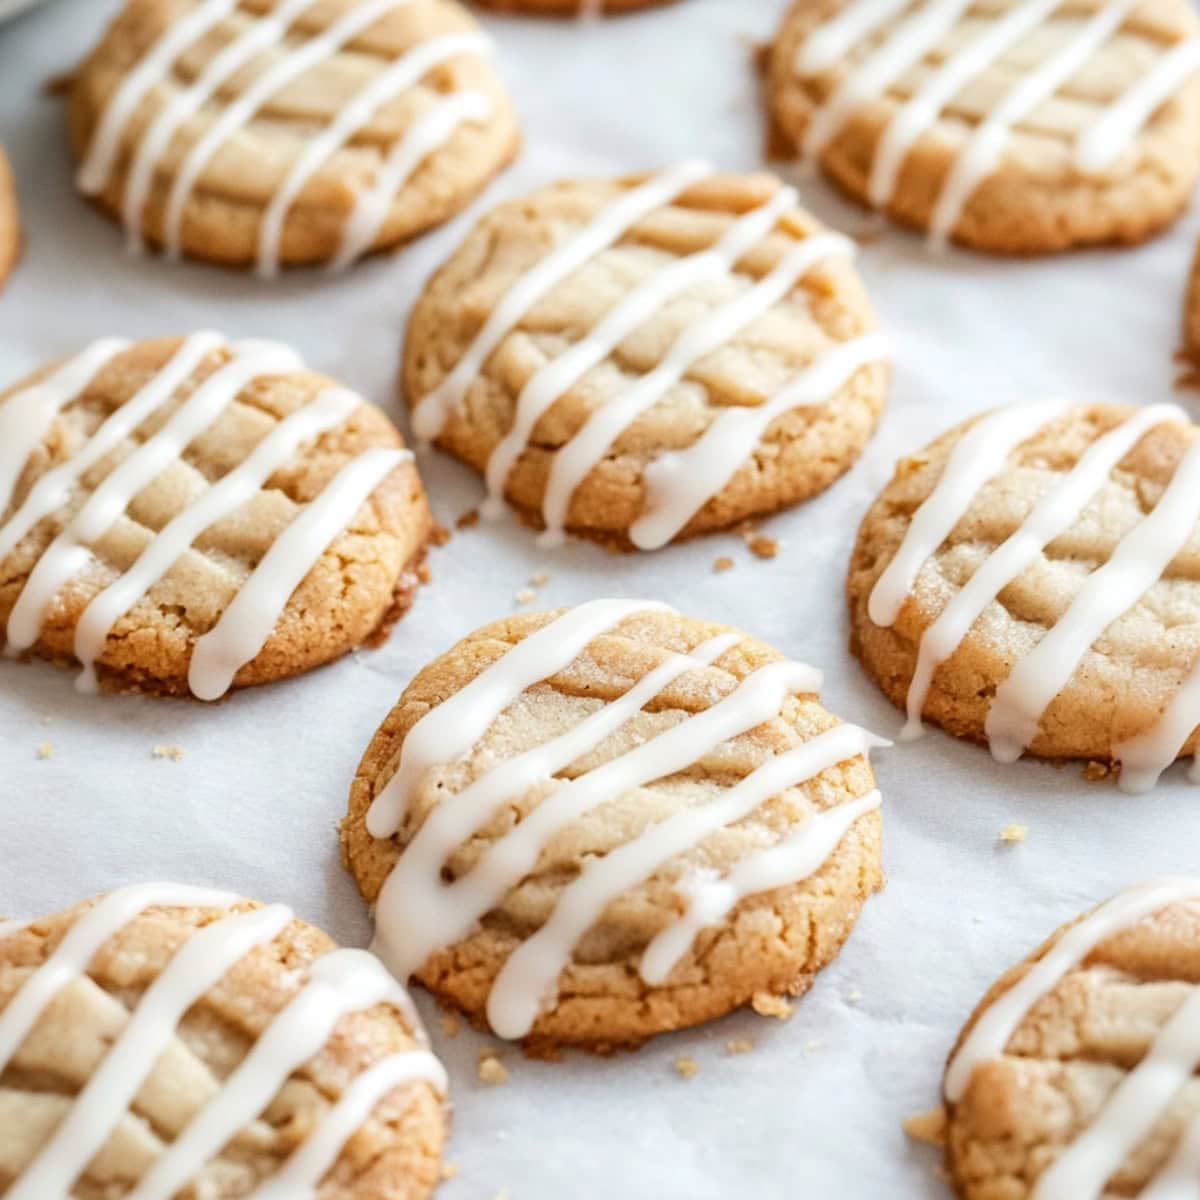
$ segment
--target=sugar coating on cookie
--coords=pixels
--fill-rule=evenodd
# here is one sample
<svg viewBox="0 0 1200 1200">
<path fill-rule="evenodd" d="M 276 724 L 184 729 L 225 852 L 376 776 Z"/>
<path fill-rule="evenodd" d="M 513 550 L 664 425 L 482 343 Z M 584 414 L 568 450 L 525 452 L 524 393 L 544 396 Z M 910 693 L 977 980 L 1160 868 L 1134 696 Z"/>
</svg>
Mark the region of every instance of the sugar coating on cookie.
<svg viewBox="0 0 1200 1200">
<path fill-rule="evenodd" d="M 9 652 L 83 663 L 82 688 L 97 684 L 217 699 L 229 689 L 287 677 L 332 659 L 387 630 L 412 602 L 432 523 L 420 478 L 396 430 L 380 410 L 304 365 L 291 348 L 269 341 L 228 342 L 217 333 L 135 343 L 105 338 L 0 394 L 0 626 Z"/>
<path fill-rule="evenodd" d="M 4 285 L 18 258 L 21 241 L 21 230 L 15 185 L 11 168 L 2 146 L 0 146 L 0 288 Z"/>
<path fill-rule="evenodd" d="M 420 1199 L 434 1190 L 446 1128 L 444 1071 L 432 1054 L 411 1000 L 375 957 L 362 950 L 343 949 L 280 903 L 267 906 L 207 888 L 158 883 L 128 886 L 40 920 L 0 923 L 0 1113 L 5 1134 L 0 1181 L 6 1200 L 36 1200 L 69 1195 L 89 1200 L 166 1200 L 184 1192 L 218 1199 L 293 1200 L 320 1195 L 329 1200 Z"/>
<path fill-rule="evenodd" d="M 928 231 L 932 239 L 1000 253 L 1043 253 L 1085 244 L 1140 241 L 1167 225 L 1184 207 L 1200 172 L 1200 19 L 1185 0 L 799 0 L 785 17 L 771 54 L 767 95 L 778 130 L 806 161 L 819 164 L 847 193 L 904 223 Z"/>
<path fill-rule="evenodd" d="M 977 1008 L 951 1055 L 945 1079 L 948 1120 L 947 1161 L 954 1184 L 964 1200 L 1095 1200 L 1117 1195 L 1166 1200 L 1194 1195 L 1200 1175 L 1200 1117 L 1196 1101 L 1200 1063 L 1200 878 L 1175 878 L 1130 889 L 1060 930 L 1033 955 L 1000 979 Z"/>
<path fill-rule="evenodd" d="M 572 532 L 616 547 L 650 549 L 791 505 L 826 488 L 854 462 L 874 428 L 885 398 L 887 350 L 851 262 L 853 243 L 824 229 L 797 206 L 797 193 L 770 176 L 721 175 L 699 162 L 686 162 L 648 177 L 562 182 L 498 207 L 485 217 L 430 282 L 414 310 L 406 342 L 403 382 L 416 430 L 484 474 L 489 492 L 484 514 L 502 511 L 505 499 L 553 545 Z"/>
<path fill-rule="evenodd" d="M 998 761 L 1011 762 L 1023 754 L 1120 764 L 1124 790 L 1147 791 L 1175 758 L 1195 753 L 1200 713 L 1200 437 L 1182 409 L 1165 403 L 1134 410 L 1120 406 L 1035 403 L 1007 406 L 959 426 L 898 466 L 895 475 L 862 522 L 849 571 L 848 588 L 855 651 L 890 698 L 908 711 L 905 737 L 920 736 L 922 719 L 931 719 L 958 736 L 987 742 Z"/>
<path fill-rule="evenodd" d="M 879 739 L 828 714 L 817 701 L 820 674 L 734 629 L 681 616 L 661 603 L 601 599 L 567 610 L 516 616 L 478 630 L 419 674 L 376 733 L 358 769 L 342 831 L 343 855 L 377 917 L 376 949 L 401 980 L 411 976 L 501 1036 L 545 1047 L 571 1043 L 602 1050 L 717 1017 L 756 998 L 802 993 L 837 952 L 870 894 L 881 886 L 879 797 L 866 755 Z"/>
<path fill-rule="evenodd" d="M 68 107 L 69 133 L 79 163 L 79 189 L 125 225 L 132 249 L 152 242 L 173 256 L 181 253 L 273 274 L 285 264 L 325 262 L 342 267 L 365 253 L 395 245 L 456 214 L 514 154 L 518 136 L 513 108 L 490 62 L 491 43 L 456 0 L 185 0 L 130 0 L 73 78 Z"/>
</svg>

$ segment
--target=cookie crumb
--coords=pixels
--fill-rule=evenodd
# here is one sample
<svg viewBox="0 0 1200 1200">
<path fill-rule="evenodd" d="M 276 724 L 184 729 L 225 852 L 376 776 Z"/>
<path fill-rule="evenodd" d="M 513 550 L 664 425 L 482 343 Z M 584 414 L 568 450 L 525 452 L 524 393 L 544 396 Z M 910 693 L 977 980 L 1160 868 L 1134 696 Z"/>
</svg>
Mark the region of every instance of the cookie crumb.
<svg viewBox="0 0 1200 1200">
<path fill-rule="evenodd" d="M 152 747 L 152 756 L 157 759 L 170 759 L 171 761 L 178 762 L 182 760 L 184 756 L 184 750 L 182 746 L 175 744 L 159 744 Z"/>
<path fill-rule="evenodd" d="M 847 994 L 846 999 L 847 1003 L 852 1004 L 858 1003 L 862 998 L 863 994 L 859 988 L 854 988 Z"/>
<path fill-rule="evenodd" d="M 440 1020 L 440 1026 L 444 1035 L 450 1038 L 457 1036 L 461 1029 L 461 1024 L 457 1016 L 453 1013 L 442 1013 Z"/>
<path fill-rule="evenodd" d="M 537 594 L 532 588 L 524 588 L 516 592 L 514 599 L 517 605 L 527 605 L 533 603 L 537 598 Z"/>
<path fill-rule="evenodd" d="M 509 1076 L 507 1070 L 494 1050 L 488 1049 L 480 1052 L 477 1073 L 479 1081 L 491 1085 L 499 1085 L 507 1082 Z"/>
<path fill-rule="evenodd" d="M 693 1058 L 686 1056 L 680 1056 L 675 1059 L 673 1065 L 678 1074 L 684 1078 L 691 1078 L 697 1075 L 699 1070 L 698 1065 Z"/>
<path fill-rule="evenodd" d="M 550 582 L 551 576 L 549 572 L 543 569 L 535 572 L 530 578 L 529 582 L 531 586 L 539 588 L 544 586 Z"/>
<path fill-rule="evenodd" d="M 940 1106 L 934 1109 L 912 1115 L 902 1122 L 903 1131 L 912 1139 L 940 1148 L 945 1145 L 946 1135 L 947 1115 L 945 1109 Z"/>
<path fill-rule="evenodd" d="M 792 1005 L 783 998 L 764 991 L 754 993 L 751 1002 L 751 1006 L 755 1012 L 762 1016 L 771 1017 L 780 1020 L 788 1020 L 792 1015 L 794 1010 Z"/>
<path fill-rule="evenodd" d="M 1012 844 L 1024 842 L 1028 836 L 1029 830 L 1027 824 L 1013 823 L 1007 826 L 1000 832 L 999 839 L 1001 843 Z"/>
<path fill-rule="evenodd" d="M 1107 763 L 1096 761 L 1089 761 L 1083 770 L 1082 775 L 1085 780 L 1092 782 L 1100 781 L 1108 778 L 1112 771 L 1111 765 Z"/>
<path fill-rule="evenodd" d="M 448 1181 L 456 1177 L 460 1173 L 460 1168 L 458 1164 L 452 1161 L 446 1161 L 442 1163 L 441 1176 L 442 1181 Z"/>
<path fill-rule="evenodd" d="M 735 564 L 733 559 L 727 556 L 723 556 L 716 559 L 713 564 L 713 571 L 716 573 L 723 573 L 733 568 Z"/>
<path fill-rule="evenodd" d="M 805 1053 L 808 1054 L 814 1053 L 824 1048 L 825 1042 L 819 1039 L 809 1039 L 805 1045 Z"/>
<path fill-rule="evenodd" d="M 460 530 L 465 530 L 473 528 L 479 524 L 480 520 L 480 514 L 478 509 L 470 509 L 461 514 L 455 521 L 456 528 Z"/>
<path fill-rule="evenodd" d="M 747 538 L 746 543 L 752 553 L 761 559 L 773 559 L 778 555 L 780 543 L 778 539 L 762 535 L 755 535 Z"/>
<path fill-rule="evenodd" d="M 49 741 L 42 741 L 36 748 L 36 755 L 39 760 L 43 760 L 52 757 L 55 751 L 54 743 Z"/>
<path fill-rule="evenodd" d="M 511 1194 L 508 1189 L 502 1189 L 494 1195 L 493 1200 L 511 1200 Z"/>
<path fill-rule="evenodd" d="M 731 1055 L 741 1055 L 749 1052 L 754 1048 L 754 1043 L 751 1039 L 745 1038 L 727 1040 L 726 1047 L 727 1053 Z"/>
<path fill-rule="evenodd" d="M 448 528 L 439 523 L 434 523 L 430 533 L 430 541 L 434 546 L 439 547 L 446 545 L 452 539 L 452 533 Z"/>
</svg>

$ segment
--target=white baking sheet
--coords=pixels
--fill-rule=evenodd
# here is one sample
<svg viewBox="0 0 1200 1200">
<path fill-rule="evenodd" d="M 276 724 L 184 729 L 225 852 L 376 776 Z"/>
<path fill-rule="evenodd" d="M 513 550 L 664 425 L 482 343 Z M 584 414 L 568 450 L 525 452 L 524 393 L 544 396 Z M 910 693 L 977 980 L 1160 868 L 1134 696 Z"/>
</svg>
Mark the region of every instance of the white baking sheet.
<svg viewBox="0 0 1200 1200">
<path fill-rule="evenodd" d="M 1181 290 L 1198 222 L 1193 216 L 1148 248 L 1036 262 L 1000 262 L 958 253 L 931 259 L 917 239 L 892 230 L 863 249 L 860 263 L 898 352 L 889 414 L 862 462 L 823 498 L 765 524 L 783 546 L 773 563 L 754 560 L 735 537 L 718 537 L 644 557 L 614 557 L 585 545 L 546 555 L 512 524 L 462 533 L 432 557 L 434 579 L 384 648 L 219 705 L 76 695 L 69 676 L 44 665 L 0 664 L 0 914 L 33 915 L 128 881 L 161 878 L 238 888 L 264 899 L 283 900 L 351 945 L 369 939 L 366 912 L 338 859 L 335 829 L 356 763 L 374 728 L 417 668 L 474 627 L 514 609 L 514 596 L 540 568 L 553 576 L 541 595 L 546 607 L 609 594 L 671 600 L 693 613 L 739 624 L 827 671 L 826 700 L 840 714 L 891 734 L 899 720 L 847 652 L 842 577 L 857 523 L 900 453 L 915 449 L 951 423 L 1000 401 L 1046 393 L 1147 402 L 1172 398 Z M 1037 762 L 1000 769 L 980 750 L 938 735 L 879 756 L 890 886 L 871 902 L 852 940 L 786 1024 L 744 1013 L 606 1061 L 575 1055 L 560 1064 L 531 1064 L 509 1050 L 510 1083 L 488 1088 L 474 1077 L 480 1036 L 432 1034 L 451 1069 L 457 1115 L 449 1155 L 462 1171 L 441 1193 L 453 1200 L 509 1194 L 515 1200 L 613 1196 L 700 1200 L 722 1197 L 944 1197 L 931 1152 L 906 1142 L 900 1120 L 936 1102 L 941 1063 L 965 1015 L 991 980 L 1065 918 L 1134 879 L 1198 868 L 1200 794 L 1176 768 L 1156 794 L 1138 800 Z M 424 279 L 459 240 L 473 213 L 404 251 L 336 278 L 302 271 L 273 286 L 211 268 L 127 259 L 119 232 L 74 194 L 59 105 L 40 90 L 92 42 L 117 0 L 61 0 L 0 29 L 0 135 L 14 161 L 29 230 L 25 259 L 0 302 L 0 382 L 100 335 L 144 336 L 207 327 L 292 341 L 315 364 L 397 413 L 393 386 L 405 316 Z M 763 146 L 750 46 L 771 32 L 786 0 L 690 0 L 659 12 L 592 25 L 493 20 L 501 66 L 526 121 L 526 152 L 474 210 L 565 174 L 619 172 L 700 154 L 727 168 L 758 166 Z M 479 500 L 479 483 L 467 470 L 436 455 L 422 466 L 439 517 L 448 523 Z M 853 230 L 866 220 L 815 180 L 805 191 L 817 211 Z M 1014 820 L 1029 824 L 1027 843 L 1000 848 L 997 834 Z M 151 757 L 162 742 L 183 746 L 182 762 Z M 681 1079 L 671 1063 L 691 1055 L 700 1074 Z M 725 1042 L 749 1037 L 754 1052 L 731 1058 Z M 727 553 L 738 565 L 719 577 L 710 564 Z"/>
</svg>

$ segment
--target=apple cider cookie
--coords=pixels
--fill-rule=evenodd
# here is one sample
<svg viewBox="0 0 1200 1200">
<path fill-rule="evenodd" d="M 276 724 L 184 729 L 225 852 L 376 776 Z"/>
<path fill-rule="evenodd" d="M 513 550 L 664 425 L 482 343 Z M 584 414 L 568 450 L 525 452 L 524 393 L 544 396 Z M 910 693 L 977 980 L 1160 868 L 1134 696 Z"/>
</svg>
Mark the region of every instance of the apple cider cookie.
<svg viewBox="0 0 1200 1200">
<path fill-rule="evenodd" d="M 134 248 L 148 241 L 167 251 L 231 265 L 253 265 L 269 276 L 282 264 L 327 263 L 339 267 L 370 251 L 392 247 L 458 213 L 514 154 L 519 138 L 513 109 L 489 59 L 490 43 L 456 0 L 130 0 L 74 76 L 68 99 L 69 137 L 80 163 L 78 187 L 124 225 Z"/>
<path fill-rule="evenodd" d="M 484 474 L 490 492 L 484 513 L 502 512 L 504 499 L 552 545 L 571 532 L 617 548 L 650 549 L 781 509 L 824 490 L 856 460 L 878 421 L 886 388 L 885 347 L 852 262 L 853 244 L 797 208 L 797 194 L 770 175 L 722 175 L 691 161 L 650 177 L 562 182 L 501 206 L 485 216 L 429 284 L 416 306 L 408 331 L 403 380 L 416 431 Z"/>
<path fill-rule="evenodd" d="M 869 896 L 881 886 L 879 797 L 867 756 L 879 739 L 830 715 L 817 701 L 821 673 L 734 629 L 684 617 L 662 604 L 600 599 L 569 610 L 513 616 L 474 633 L 418 674 L 377 732 L 358 769 L 342 831 L 343 854 L 377 920 L 376 949 L 401 980 L 411 977 L 497 1034 L 546 1051 L 565 1044 L 603 1051 L 712 1019 L 750 1002 L 801 994 L 837 953 Z"/>
<path fill-rule="evenodd" d="M 999 409 L 957 427 L 905 460 L 861 524 L 847 582 L 854 650 L 889 697 L 907 710 L 906 736 L 917 737 L 926 717 L 957 736 L 988 743 L 996 760 L 1011 763 L 1023 754 L 1119 765 L 1122 789 L 1147 791 L 1175 758 L 1195 753 L 1200 722 L 1200 437 L 1182 409 L 1167 403 L 1138 408 L 1037 402 Z"/>
<path fill-rule="evenodd" d="M 380 410 L 304 365 L 291 349 L 269 341 L 228 342 L 215 332 L 135 343 L 106 338 L 0 394 L 0 626 L 9 650 L 84 665 L 80 683 L 216 699 L 229 689 L 285 678 L 326 662 L 386 632 L 412 602 L 432 523 L 421 481 L 399 434 Z"/>
<path fill-rule="evenodd" d="M 934 244 L 952 240 L 970 248 L 999 253 L 1045 253 L 1088 244 L 1141 241 L 1164 227 L 1184 209 L 1200 171 L 1200 19 L 1186 0 L 799 0 L 786 15 L 771 54 L 767 90 L 776 126 L 807 163 L 818 163 L 848 194 L 905 224 L 928 231 Z"/>
<path fill-rule="evenodd" d="M 293 1200 L 320 1195 L 323 1200 L 423 1200 L 435 1188 L 446 1129 L 445 1078 L 408 996 L 374 957 L 362 950 L 342 949 L 282 904 L 263 906 L 230 893 L 165 883 L 126 887 L 51 916 L 24 923 L 0 922 L 0 1191 L 9 1200 L 75 1196 L 89 1200 L 163 1200 L 187 1194 L 218 1200 Z"/>
<path fill-rule="evenodd" d="M 21 231 L 15 186 L 11 169 L 2 146 L 0 146 L 0 288 L 2 288 L 13 268 L 19 255 L 21 242 Z"/>
<path fill-rule="evenodd" d="M 1026 961 L 1003 976 L 983 1000 L 960 1037 L 946 1071 L 947 1159 L 952 1181 L 963 1200 L 1104 1200 L 1119 1197 L 1165 1200 L 1195 1195 L 1200 1167 L 1200 878 L 1164 880 L 1129 890 L 1061 929 Z"/>
</svg>

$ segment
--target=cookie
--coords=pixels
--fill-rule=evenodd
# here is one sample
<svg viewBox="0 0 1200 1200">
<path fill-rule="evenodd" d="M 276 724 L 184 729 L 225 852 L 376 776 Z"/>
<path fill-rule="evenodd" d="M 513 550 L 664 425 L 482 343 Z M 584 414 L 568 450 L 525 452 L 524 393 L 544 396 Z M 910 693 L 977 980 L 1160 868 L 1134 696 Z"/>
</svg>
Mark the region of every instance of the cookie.
<svg viewBox="0 0 1200 1200">
<path fill-rule="evenodd" d="M 629 13 L 670 3 L 674 0 L 476 0 L 481 7 L 501 12 L 545 16 L 576 16 L 591 17 Z"/>
<path fill-rule="evenodd" d="M 444 1070 L 430 1052 L 411 1000 L 376 959 L 365 951 L 340 948 L 280 903 L 265 907 L 231 893 L 167 884 L 129 886 L 40 920 L 0 926 L 0 1187 L 7 1200 L 44 1200 L 49 1197 L 161 1200 L 177 1195 L 274 1200 L 320 1195 L 323 1200 L 417 1200 L 433 1193 L 446 1129 Z"/>
<path fill-rule="evenodd" d="M 18 258 L 21 241 L 21 231 L 16 193 L 11 169 L 2 147 L 0 145 L 0 289 L 4 285 Z"/>
<path fill-rule="evenodd" d="M 68 126 L 82 192 L 125 225 L 133 249 L 147 241 L 167 251 L 274 274 L 281 264 L 328 263 L 340 268 L 367 252 L 394 246 L 458 213 L 514 154 L 519 136 L 511 103 L 490 62 L 490 42 L 455 0 L 346 0 L 314 5 L 310 0 L 130 0 L 74 76 L 68 99 Z"/>
<path fill-rule="evenodd" d="M 1097 1200 L 1105 1197 L 1181 1198 L 1194 1192 L 1200 1172 L 1200 1050 L 1200 880 L 1168 879 L 1128 890 L 1060 931 L 1028 959 L 1002 977 L 986 996 L 959 1039 L 946 1074 L 948 1165 L 959 1195 L 968 1200 Z"/>
<path fill-rule="evenodd" d="M 797 194 L 770 176 L 719 175 L 700 163 L 685 163 L 656 175 L 559 183 L 492 210 L 430 282 L 411 316 L 402 376 L 416 431 L 484 474 L 490 491 L 485 514 L 503 510 L 502 498 L 555 545 L 569 532 L 619 548 L 649 549 L 778 510 L 824 490 L 854 462 L 875 427 L 885 397 L 885 350 L 860 281 L 851 266 L 852 242 L 827 231 L 797 206 Z"/>
<path fill-rule="evenodd" d="M 1184 209 L 1200 171 L 1200 20 L 1187 0 L 797 0 L 785 17 L 770 56 L 767 93 L 779 134 L 808 162 L 818 164 L 847 194 L 908 226 L 927 231 L 935 245 L 950 241 L 988 252 L 1038 254 L 1091 244 L 1140 242 L 1164 227 Z"/>
<path fill-rule="evenodd" d="M 1194 364 L 1200 365 L 1200 247 L 1198 247 L 1192 266 L 1188 282 L 1185 304 L 1184 325 L 1184 352 Z"/>
<path fill-rule="evenodd" d="M 497 1034 L 546 1052 L 564 1044 L 605 1051 L 719 1016 L 753 1000 L 804 992 L 848 936 L 866 899 L 881 886 L 879 797 L 866 754 L 879 741 L 858 726 L 842 724 L 818 704 L 820 673 L 729 627 L 687 618 L 658 603 L 601 599 L 571 609 L 509 617 L 472 634 L 417 675 L 375 735 L 358 768 L 342 833 L 343 856 L 377 918 L 376 948 L 400 980 L 410 977 Z"/>
<path fill-rule="evenodd" d="M 996 759 L 1008 763 L 1025 754 L 1121 765 L 1120 784 L 1127 791 L 1147 791 L 1177 757 L 1195 753 L 1200 715 L 1200 437 L 1180 408 L 1162 404 L 1138 408 L 1039 402 L 1000 409 L 958 426 L 897 466 L 895 476 L 863 519 L 847 580 L 854 649 L 886 694 L 908 712 L 907 736 L 918 736 L 924 717 L 959 737 L 988 742 Z"/>
<path fill-rule="evenodd" d="M 9 651 L 84 664 L 81 684 L 218 698 L 230 688 L 269 682 L 315 667 L 385 633 L 413 600 L 432 522 L 412 456 L 383 412 L 305 366 L 288 347 L 265 341 L 228 342 L 216 333 L 132 343 L 106 338 L 0 394 L 0 623 Z"/>
</svg>

